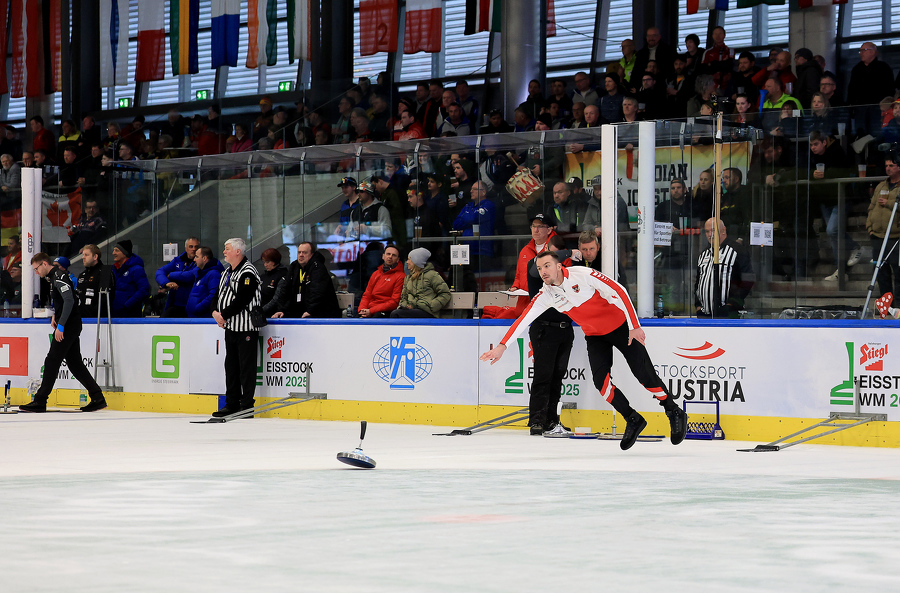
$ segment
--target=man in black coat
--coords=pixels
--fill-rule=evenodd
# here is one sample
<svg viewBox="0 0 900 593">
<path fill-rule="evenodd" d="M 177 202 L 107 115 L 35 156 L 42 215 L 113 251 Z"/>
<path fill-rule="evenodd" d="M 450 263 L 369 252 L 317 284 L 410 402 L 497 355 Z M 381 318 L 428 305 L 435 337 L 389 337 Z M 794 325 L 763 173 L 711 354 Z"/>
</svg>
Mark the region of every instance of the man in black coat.
<svg viewBox="0 0 900 593">
<path fill-rule="evenodd" d="M 279 301 L 280 311 L 272 315 L 273 319 L 283 317 L 292 318 L 339 318 L 341 313 L 331 276 L 326 267 L 324 257 L 311 242 L 304 242 L 299 245 L 297 260 L 289 265 L 287 277 L 290 283 L 281 283 L 287 290 L 287 294 L 276 294 L 275 299 Z"/>
<path fill-rule="evenodd" d="M 646 71 L 649 61 L 656 60 L 660 70 L 659 74 L 663 80 L 671 73 L 676 52 L 665 42 L 661 40 L 661 35 L 658 27 L 650 27 L 646 33 L 646 43 L 644 47 L 636 52 L 636 60 L 634 68 L 632 72 L 631 80 L 640 80 L 640 76 Z"/>
</svg>

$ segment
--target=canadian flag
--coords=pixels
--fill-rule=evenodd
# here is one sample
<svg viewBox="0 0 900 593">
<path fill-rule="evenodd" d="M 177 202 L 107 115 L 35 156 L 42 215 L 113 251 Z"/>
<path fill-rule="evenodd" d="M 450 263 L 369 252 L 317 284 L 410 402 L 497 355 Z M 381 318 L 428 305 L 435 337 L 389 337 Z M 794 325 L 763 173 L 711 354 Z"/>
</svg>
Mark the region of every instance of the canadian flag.
<svg viewBox="0 0 900 593">
<path fill-rule="evenodd" d="M 404 43 L 404 54 L 411 54 L 419 52 L 437 53 L 441 51 L 443 30 L 441 0 L 407 0 Z"/>
<path fill-rule="evenodd" d="M 46 242 L 64 243 L 69 241 L 69 232 L 71 228 L 81 217 L 81 209 L 82 193 L 80 187 L 67 194 L 55 194 L 48 192 L 43 192 L 42 199 L 42 240 Z"/>
<path fill-rule="evenodd" d="M 848 2 L 848 0 L 798 0 L 799 8 L 803 9 L 812 7 L 817 6 L 830 6 L 835 5 L 844 4 Z"/>
<path fill-rule="evenodd" d="M 381 52 L 393 52 L 397 50 L 398 37 L 397 33 L 398 25 L 397 1 L 393 0 L 361 0 L 359 9 L 360 13 L 360 55 L 366 56 Z"/>
</svg>

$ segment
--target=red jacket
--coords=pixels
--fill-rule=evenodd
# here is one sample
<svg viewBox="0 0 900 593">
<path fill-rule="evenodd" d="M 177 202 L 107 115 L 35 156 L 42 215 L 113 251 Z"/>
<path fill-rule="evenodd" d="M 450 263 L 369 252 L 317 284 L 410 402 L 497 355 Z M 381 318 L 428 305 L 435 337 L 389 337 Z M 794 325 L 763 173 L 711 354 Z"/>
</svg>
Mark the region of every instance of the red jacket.
<svg viewBox="0 0 900 593">
<path fill-rule="evenodd" d="M 527 291 L 528 287 L 527 270 L 528 272 L 528 263 L 535 258 L 537 254 L 535 241 L 532 238 L 520 252 L 517 262 L 515 278 L 512 287 Z M 520 296 L 517 300 L 515 311 L 516 315 L 520 314 L 531 300 L 528 296 Z M 556 235 L 556 231 L 552 231 L 548 237 L 548 243 L 550 237 Z"/>
<path fill-rule="evenodd" d="M 360 301 L 359 309 L 369 309 L 371 314 L 393 311 L 398 308 L 405 278 L 404 267 L 399 264 L 385 273 L 382 265 L 374 272 Z"/>
</svg>

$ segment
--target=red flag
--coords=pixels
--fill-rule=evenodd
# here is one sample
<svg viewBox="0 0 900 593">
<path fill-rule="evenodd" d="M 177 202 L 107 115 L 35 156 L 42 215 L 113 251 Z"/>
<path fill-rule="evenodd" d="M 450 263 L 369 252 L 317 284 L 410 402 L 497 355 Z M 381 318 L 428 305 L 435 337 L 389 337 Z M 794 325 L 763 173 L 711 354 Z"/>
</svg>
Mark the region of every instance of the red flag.
<svg viewBox="0 0 900 593">
<path fill-rule="evenodd" d="M 49 61 L 51 89 L 46 92 L 56 92 L 62 90 L 62 58 L 61 43 L 62 39 L 61 20 L 61 5 L 60 0 L 45 0 L 49 5 L 48 21 L 49 37 Z"/>
<path fill-rule="evenodd" d="M 847 3 L 848 0 L 798 0 L 798 4 L 801 9 L 809 8 L 815 6 L 827 6 L 843 4 Z"/>
<path fill-rule="evenodd" d="M 35 1 L 13 0 L 11 7 L 12 49 L 13 55 L 11 97 L 15 98 L 24 97 L 37 97 L 43 94 L 43 47 L 40 3 Z"/>
<path fill-rule="evenodd" d="M 162 80 L 165 74 L 165 32 L 164 28 L 165 18 L 165 4 L 156 0 L 138 0 L 138 22 L 137 55 L 135 78 L 136 82 L 144 82 Z"/>
<path fill-rule="evenodd" d="M 404 54 L 411 54 L 421 52 L 437 53 L 441 51 L 443 30 L 442 23 L 442 9 L 440 0 L 407 0 L 404 43 Z"/>
<path fill-rule="evenodd" d="M 555 37 L 557 34 L 555 14 L 555 7 L 554 0 L 547 0 L 547 20 L 546 37 Z"/>
<path fill-rule="evenodd" d="M 398 16 L 396 0 L 361 0 L 359 9 L 360 17 L 360 55 L 366 56 L 381 52 L 397 52 L 398 40 Z"/>
<path fill-rule="evenodd" d="M 0 64 L 6 65 L 8 39 L 7 38 L 7 26 L 4 24 L 9 22 L 8 18 L 9 10 L 9 4 L 8 0 L 0 0 L 0 22 L 5 23 L 0 26 Z M 0 69 L 0 95 L 5 94 L 9 92 L 9 88 L 5 66 Z"/>
</svg>

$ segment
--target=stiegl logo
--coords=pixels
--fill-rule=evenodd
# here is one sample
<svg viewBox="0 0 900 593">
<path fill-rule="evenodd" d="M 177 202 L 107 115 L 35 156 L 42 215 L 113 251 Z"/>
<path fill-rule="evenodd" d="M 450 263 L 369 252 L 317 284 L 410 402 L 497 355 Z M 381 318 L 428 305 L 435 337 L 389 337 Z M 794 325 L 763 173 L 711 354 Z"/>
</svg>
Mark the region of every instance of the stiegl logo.
<svg viewBox="0 0 900 593">
<path fill-rule="evenodd" d="M 866 371 L 883 371 L 884 358 L 888 352 L 888 344 L 870 343 L 868 344 L 863 344 L 859 349 L 860 354 L 859 365 L 864 367 Z"/>
<path fill-rule="evenodd" d="M 266 345 L 266 351 L 268 356 L 273 359 L 281 359 L 282 355 L 282 349 L 285 344 L 285 337 L 273 336 L 268 338 Z"/>
</svg>

